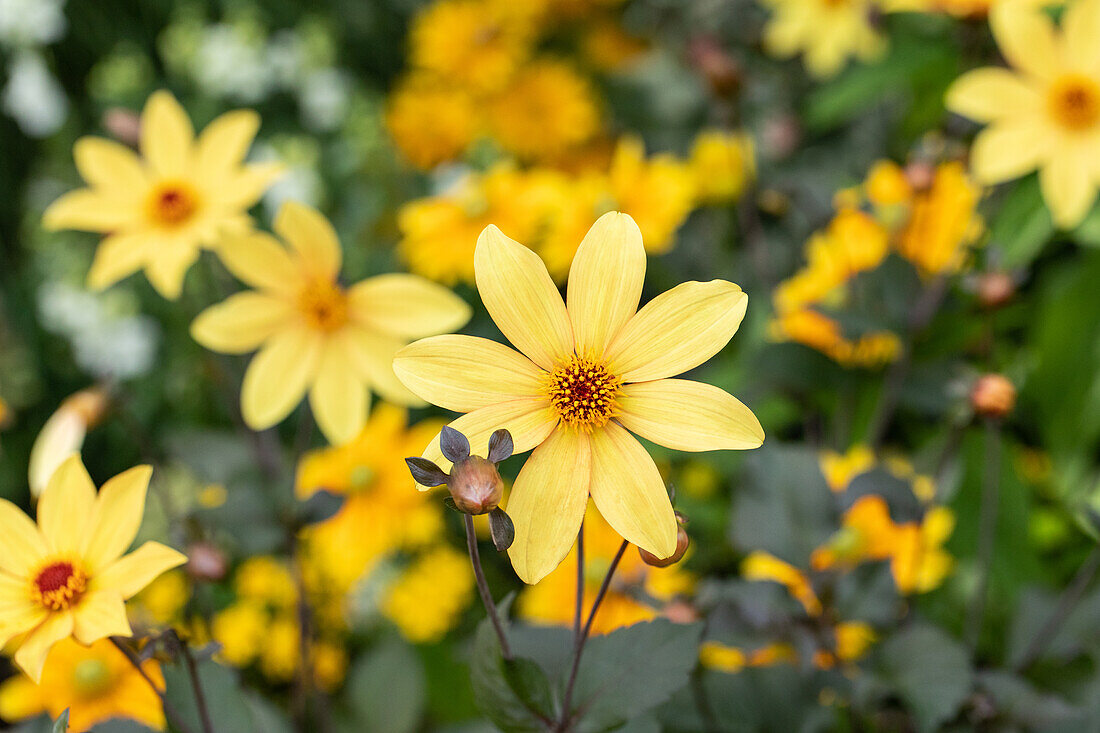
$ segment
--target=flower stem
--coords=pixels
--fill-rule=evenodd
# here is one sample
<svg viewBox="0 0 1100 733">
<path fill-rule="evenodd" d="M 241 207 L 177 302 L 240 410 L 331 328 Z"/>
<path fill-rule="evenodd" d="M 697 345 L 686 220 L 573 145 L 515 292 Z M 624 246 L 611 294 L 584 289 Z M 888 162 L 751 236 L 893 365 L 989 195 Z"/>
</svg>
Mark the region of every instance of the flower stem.
<svg viewBox="0 0 1100 733">
<path fill-rule="evenodd" d="M 980 575 L 968 618 L 965 637 L 972 649 L 977 647 L 983 622 L 995 543 L 1000 499 L 1000 459 L 1001 437 L 999 421 L 990 419 L 985 422 L 985 452 L 980 502 L 978 549 L 978 565 Z"/>
<path fill-rule="evenodd" d="M 198 670 L 197 662 L 189 647 L 185 644 L 181 644 L 181 648 L 189 673 L 196 703 L 204 733 L 214 733 L 214 729 Z"/>
<path fill-rule="evenodd" d="M 583 629 L 575 640 L 573 663 L 563 699 L 562 715 L 556 731 L 563 732 L 569 730 L 573 722 L 573 717 L 570 713 L 572 698 L 584 646 L 590 633 L 597 612 L 610 586 L 615 571 L 629 543 L 623 540 L 603 580 L 600 588 L 595 598 Z"/>
<path fill-rule="evenodd" d="M 1015 666 L 1015 671 L 1023 671 L 1032 665 L 1041 655 L 1047 646 L 1055 637 L 1063 624 L 1083 597 L 1086 590 L 1100 569 L 1100 544 L 1096 544 L 1093 548 L 1086 560 L 1078 570 L 1070 584 L 1058 599 L 1057 605 L 1035 635 L 1019 661 Z"/>
<path fill-rule="evenodd" d="M 584 526 L 583 521 L 578 532 L 577 547 L 577 567 L 576 590 L 574 623 L 573 627 L 575 640 L 581 635 L 581 622 L 583 610 L 584 573 L 585 569 L 584 546 Z"/>
<path fill-rule="evenodd" d="M 180 714 L 166 699 L 165 692 L 148 674 L 143 667 L 141 661 L 127 644 L 117 637 L 108 637 L 112 644 L 121 652 L 159 698 L 166 718 L 172 727 L 183 733 L 192 733 L 190 726 L 185 722 Z"/>
<path fill-rule="evenodd" d="M 487 584 L 481 564 L 473 522 L 472 515 L 463 513 L 464 517 L 468 548 L 480 596 L 500 642 L 502 655 L 506 661 L 511 661 L 512 653 Z"/>
</svg>

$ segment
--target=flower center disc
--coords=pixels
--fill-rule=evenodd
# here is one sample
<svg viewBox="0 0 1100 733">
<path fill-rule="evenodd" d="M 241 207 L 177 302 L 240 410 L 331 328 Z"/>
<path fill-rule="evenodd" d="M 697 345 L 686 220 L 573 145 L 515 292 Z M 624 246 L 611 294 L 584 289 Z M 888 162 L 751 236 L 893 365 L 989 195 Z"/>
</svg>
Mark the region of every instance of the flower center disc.
<svg viewBox="0 0 1100 733">
<path fill-rule="evenodd" d="M 168 227 L 176 227 L 182 225 L 190 219 L 198 208 L 198 197 L 193 188 L 183 182 L 172 182 L 159 185 L 152 193 L 148 202 L 149 215 L 155 222 Z"/>
<path fill-rule="evenodd" d="M 348 310 L 346 293 L 337 285 L 328 282 L 316 281 L 303 289 L 299 295 L 298 303 L 301 310 L 310 325 L 323 331 L 330 332 L 338 329 L 348 321 Z"/>
<path fill-rule="evenodd" d="M 581 429 L 587 432 L 594 428 L 602 427 L 616 412 L 616 399 L 621 381 L 601 364 L 587 359 L 576 357 L 572 361 L 558 367 L 549 377 L 548 396 L 564 422 L 572 427 Z"/>
<path fill-rule="evenodd" d="M 1053 82 L 1049 97 L 1049 107 L 1052 117 L 1063 126 L 1072 130 L 1081 130 L 1089 128 L 1100 122 L 1100 85 L 1093 79 L 1087 76 L 1077 74 L 1064 76 Z"/>
<path fill-rule="evenodd" d="M 66 610 L 78 602 L 86 589 L 87 577 L 85 573 L 69 561 L 57 561 L 44 566 L 35 577 L 32 584 L 31 594 L 35 602 L 50 610 L 57 611 Z"/>
</svg>

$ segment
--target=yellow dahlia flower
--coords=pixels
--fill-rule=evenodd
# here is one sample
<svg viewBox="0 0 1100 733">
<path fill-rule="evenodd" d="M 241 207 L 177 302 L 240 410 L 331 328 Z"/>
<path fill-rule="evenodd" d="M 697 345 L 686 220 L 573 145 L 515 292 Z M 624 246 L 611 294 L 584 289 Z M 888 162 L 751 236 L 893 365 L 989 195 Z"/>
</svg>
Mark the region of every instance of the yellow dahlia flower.
<svg viewBox="0 0 1100 733">
<path fill-rule="evenodd" d="M 165 721 L 161 700 L 157 694 L 121 651 L 108 640 L 100 640 L 87 647 L 67 638 L 55 645 L 48 656 L 40 684 L 21 675 L 12 677 L 0 684 L 0 716 L 11 723 L 45 713 L 56 718 L 69 709 L 68 733 L 83 733 L 108 720 L 124 718 L 139 722 L 155 730 L 164 730 Z M 164 683 L 159 664 L 153 659 L 142 663 L 145 674 L 162 688 Z"/>
<path fill-rule="evenodd" d="M 964 74 L 948 90 L 945 103 L 951 111 L 988 125 L 976 138 L 971 152 L 971 169 L 980 183 L 993 184 L 1013 179 L 1037 169 L 1043 197 L 1057 226 L 1070 229 L 1082 220 L 1096 198 L 1100 162 L 1100 0 L 1075 0 L 1063 13 L 1060 33 L 1042 9 L 1022 2 L 998 2 L 989 14 L 992 31 L 1001 52 L 1013 69 L 984 67 Z"/>
<path fill-rule="evenodd" d="M 224 264 L 238 279 L 257 289 L 233 295 L 199 314 L 191 326 L 192 337 L 209 349 L 224 353 L 245 353 L 260 349 L 245 373 L 240 405 L 245 423 L 255 431 L 271 427 L 286 417 L 307 393 L 318 426 L 331 443 L 344 444 L 356 436 L 365 426 L 370 398 L 368 386 L 387 400 L 408 405 L 420 403 L 395 377 L 390 363 L 395 352 L 413 338 L 448 332 L 465 324 L 471 313 L 468 306 L 447 289 L 410 274 L 387 274 L 368 279 L 345 289 L 337 280 L 343 258 L 335 230 L 318 211 L 297 202 L 286 202 L 275 218 L 273 229 L 289 245 L 289 249 L 268 234 L 256 232 L 233 241 L 219 251 Z"/>
<path fill-rule="evenodd" d="M 873 28 L 872 17 L 877 5 L 873 0 L 761 0 L 775 12 L 764 29 L 763 44 L 768 53 L 780 57 L 793 57 L 801 52 L 806 70 L 815 77 L 831 77 L 840 72 L 852 57 L 868 62 L 880 55 L 885 47 L 884 38 Z"/>
<path fill-rule="evenodd" d="M 671 448 L 690 451 L 755 448 L 763 442 L 763 430 L 751 411 L 728 393 L 706 384 L 668 378 L 700 365 L 723 348 L 737 330 L 747 308 L 747 297 L 737 285 L 721 280 L 683 283 L 637 310 L 647 263 L 640 230 L 630 217 L 614 211 L 598 219 L 580 245 L 570 271 L 567 308 L 538 255 L 490 226 L 481 234 L 475 253 L 476 286 L 490 315 L 518 352 L 486 339 L 467 336 L 440 336 L 419 341 L 399 351 L 393 363 L 396 374 L 411 390 L 440 407 L 467 413 L 450 424 L 469 438 L 473 453 L 485 455 L 490 434 L 501 427 L 510 430 L 517 452 L 535 449 L 514 483 L 507 509 L 517 532 L 509 554 L 518 575 L 527 583 L 538 582 L 558 565 L 573 544 L 590 495 L 602 515 L 622 537 L 661 558 L 671 556 L 676 546 L 677 523 L 664 483 L 651 457 L 630 432 Z M 437 436 L 423 455 L 446 470 Z"/>
<path fill-rule="evenodd" d="M 162 544 L 148 541 L 131 554 L 122 556 L 137 534 L 143 515 L 146 492 L 152 469 L 146 465 L 133 468 L 109 480 L 98 494 L 78 455 L 73 455 L 57 469 L 38 502 L 37 526 L 11 502 L 0 501 L 0 643 L 16 640 L 15 663 L 33 680 L 39 683 L 48 652 L 58 641 L 72 636 L 86 645 L 108 636 L 131 636 L 124 603 L 165 571 L 186 562 L 186 556 Z"/>
<path fill-rule="evenodd" d="M 261 122 L 257 113 L 246 110 L 230 112 L 214 120 L 197 138 L 184 110 L 170 93 L 159 90 L 148 99 L 141 117 L 140 158 L 122 144 L 95 137 L 84 137 L 73 146 L 76 166 L 89 187 L 64 194 L 45 211 L 42 224 L 49 230 L 74 229 L 107 234 L 98 248 L 88 276 L 89 287 L 101 290 L 143 268 L 150 283 L 167 299 L 179 297 L 185 274 L 202 249 L 215 247 L 226 233 L 247 231 L 252 225 L 247 213 L 282 169 L 277 163 L 246 165 L 242 162 Z"/>
</svg>

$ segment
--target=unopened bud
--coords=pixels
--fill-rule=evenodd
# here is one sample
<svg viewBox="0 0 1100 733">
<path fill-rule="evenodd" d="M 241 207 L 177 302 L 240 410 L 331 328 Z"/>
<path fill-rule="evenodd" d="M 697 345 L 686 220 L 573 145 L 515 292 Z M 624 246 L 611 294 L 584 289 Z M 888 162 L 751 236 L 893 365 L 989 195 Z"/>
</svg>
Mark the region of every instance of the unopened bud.
<svg viewBox="0 0 1100 733">
<path fill-rule="evenodd" d="M 31 450 L 28 467 L 28 480 L 32 496 L 36 498 L 41 494 L 50 478 L 63 461 L 72 454 L 81 450 L 88 430 L 98 424 L 110 403 L 105 388 L 92 387 L 70 395 L 49 418 L 36 438 Z"/>
<path fill-rule="evenodd" d="M 131 147 L 137 147 L 140 139 L 141 121 L 140 116 L 132 110 L 120 107 L 112 107 L 105 111 L 102 121 L 103 127 L 116 139 L 120 142 Z"/>
<path fill-rule="evenodd" d="M 1006 378 L 999 374 L 987 374 L 980 377 L 975 383 L 971 391 L 970 398 L 971 405 L 976 413 L 984 417 L 997 418 L 1003 417 L 1011 412 L 1015 404 L 1016 398 L 1016 390 L 1013 384 Z"/>
<path fill-rule="evenodd" d="M 718 42 L 712 38 L 700 36 L 691 40 L 689 44 L 689 54 L 692 62 L 709 84 L 714 94 L 720 97 L 729 97 L 735 95 L 741 87 L 743 77 L 741 68 L 737 61 L 721 48 Z"/>
<path fill-rule="evenodd" d="M 648 565 L 661 568 L 670 566 L 680 561 L 686 553 L 690 543 L 689 537 L 686 531 L 682 525 L 678 525 L 677 530 L 677 538 L 676 547 L 672 555 L 666 558 L 660 558 L 640 547 L 638 549 L 639 554 L 643 562 Z"/>
<path fill-rule="evenodd" d="M 1014 279 L 1006 272 L 992 271 L 980 275 L 977 281 L 976 290 L 979 303 L 984 308 L 992 310 L 1007 304 L 1013 298 L 1016 289 Z"/>
<path fill-rule="evenodd" d="M 935 166 L 928 161 L 923 160 L 919 160 L 908 163 L 905 168 L 905 176 L 913 190 L 918 191 L 926 191 L 932 186 L 935 176 Z"/>
<path fill-rule="evenodd" d="M 186 551 L 188 562 L 185 568 L 189 576 L 196 580 L 214 582 L 222 580 L 226 575 L 228 567 L 227 559 L 224 553 L 217 547 L 207 542 L 197 542 L 188 547 Z"/>
<path fill-rule="evenodd" d="M 503 496 L 503 482 L 494 464 L 481 456 L 471 456 L 458 462 L 452 467 L 447 484 L 456 508 L 462 512 L 475 515 L 483 514 L 495 509 Z"/>
</svg>

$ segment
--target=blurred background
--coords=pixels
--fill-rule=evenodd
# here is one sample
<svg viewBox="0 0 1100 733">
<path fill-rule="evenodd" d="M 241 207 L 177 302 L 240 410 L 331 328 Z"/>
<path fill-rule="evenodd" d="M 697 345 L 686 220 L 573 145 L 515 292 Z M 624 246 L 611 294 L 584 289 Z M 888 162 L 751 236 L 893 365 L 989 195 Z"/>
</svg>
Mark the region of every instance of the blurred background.
<svg viewBox="0 0 1100 733">
<path fill-rule="evenodd" d="M 249 157 L 287 165 L 252 214 L 264 228 L 283 200 L 319 207 L 339 230 L 349 279 L 406 270 L 450 286 L 476 310 L 464 332 L 502 340 L 472 286 L 475 237 L 490 222 L 537 252 L 561 285 L 580 238 L 603 211 L 623 210 L 638 220 L 650 256 L 644 301 L 684 280 L 731 279 L 749 294 L 748 316 L 730 345 L 692 376 L 734 393 L 757 413 L 769 438 L 759 451 L 682 454 L 651 446 L 693 540 L 686 560 L 665 570 L 647 567 L 630 548 L 595 627 L 601 633 L 658 616 L 695 631 L 676 682 L 661 682 L 662 656 L 635 660 L 628 714 L 610 715 L 592 730 L 674 731 L 793 730 L 1092 730 L 1100 716 L 1100 593 L 1095 589 L 1100 388 L 1100 211 L 1069 230 L 1055 230 L 1033 174 L 994 189 L 977 184 L 966 163 L 976 125 L 944 111 L 944 91 L 966 69 L 1000 63 L 982 0 L 893 5 L 865 0 L 322 0 L 318 2 L 0 0 L 0 495 L 30 508 L 32 452 L 80 448 L 97 483 L 141 461 L 157 467 L 143 532 L 187 551 L 192 563 L 159 579 L 131 605 L 137 628 L 175 628 L 207 657 L 219 730 L 288 730 L 304 706 L 318 713 L 306 730 L 479 731 L 508 726 L 478 703 L 469 669 L 481 611 L 462 541 L 461 519 L 434 494 L 415 493 L 401 458 L 419 454 L 449 414 L 375 403 L 367 430 L 349 445 L 333 449 L 296 429 L 296 417 L 257 437 L 235 421 L 243 359 L 209 353 L 192 340 L 187 328 L 199 311 L 239 287 L 210 252 L 191 270 L 179 301 L 165 301 L 138 275 L 100 293 L 84 286 L 98 235 L 43 230 L 42 210 L 79 183 L 71 146 L 86 133 L 135 144 L 144 100 L 158 88 L 173 91 L 199 129 L 224 111 L 250 107 L 264 120 Z M 115 688 L 81 685 L 80 658 L 58 658 L 39 689 L 13 672 L 0 689 L 0 717 L 23 730 L 47 730 L 52 699 L 101 699 L 105 714 L 164 724 Z M 506 560 L 483 545 L 490 585 L 527 629 L 571 626 L 574 600 L 573 556 L 538 586 L 522 587 Z M 590 599 L 620 540 L 593 512 L 587 525 Z M 304 648 L 317 701 L 300 699 Z M 338 509 L 311 497 L 320 490 L 343 497 Z M 166 664 L 170 693 L 186 686 Z M 502 473 L 513 479 L 523 459 L 510 459 Z M 96 730 L 135 730 L 115 720 Z"/>
</svg>

